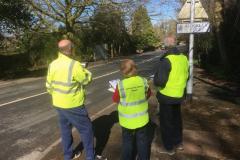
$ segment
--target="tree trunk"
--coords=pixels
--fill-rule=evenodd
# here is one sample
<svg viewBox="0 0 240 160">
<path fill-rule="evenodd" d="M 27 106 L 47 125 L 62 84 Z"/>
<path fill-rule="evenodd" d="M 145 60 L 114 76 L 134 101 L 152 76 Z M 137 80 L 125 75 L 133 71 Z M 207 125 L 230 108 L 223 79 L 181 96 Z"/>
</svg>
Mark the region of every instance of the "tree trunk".
<svg viewBox="0 0 240 160">
<path fill-rule="evenodd" d="M 68 19 L 67 18 L 65 24 L 66 22 L 65 26 L 66 24 L 65 28 L 66 26 L 67 37 L 71 39 L 73 39 L 74 31 L 73 23 L 71 21 L 70 23 Z"/>
<path fill-rule="evenodd" d="M 221 62 L 226 70 L 228 70 L 230 68 L 229 63 L 228 57 L 227 56 L 225 44 L 223 35 L 222 34 L 221 30 L 216 32 L 216 36 L 218 44 L 220 54 Z"/>
<path fill-rule="evenodd" d="M 111 45 L 111 58 L 115 57 L 114 56 L 114 47 L 112 43 Z"/>
<path fill-rule="evenodd" d="M 118 54 L 121 55 L 121 45 L 119 45 L 118 48 Z"/>
</svg>

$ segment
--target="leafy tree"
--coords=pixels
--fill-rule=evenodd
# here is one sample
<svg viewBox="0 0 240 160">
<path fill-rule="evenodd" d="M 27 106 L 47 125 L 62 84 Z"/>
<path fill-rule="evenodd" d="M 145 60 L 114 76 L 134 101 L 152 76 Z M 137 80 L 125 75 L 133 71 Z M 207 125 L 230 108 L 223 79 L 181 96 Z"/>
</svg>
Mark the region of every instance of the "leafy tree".
<svg viewBox="0 0 240 160">
<path fill-rule="evenodd" d="M 154 47 L 157 41 L 157 39 L 154 34 L 154 30 L 149 16 L 148 16 L 146 8 L 144 6 L 140 5 L 134 13 L 133 15 L 132 28 L 132 33 L 134 40 L 136 44 L 137 49 L 140 50 L 146 49 L 152 47 Z"/>
<path fill-rule="evenodd" d="M 1 0 L 0 3 L 0 31 L 2 34 L 5 33 L 10 33 L 17 32 L 17 28 L 18 29 L 29 27 L 32 19 L 32 17 L 25 2 L 22 0 Z"/>
<path fill-rule="evenodd" d="M 26 0 L 31 7 L 33 12 L 34 12 L 36 17 L 38 17 L 39 21 L 41 21 L 41 23 L 45 23 L 45 26 L 54 26 L 55 21 L 64 25 L 67 33 L 75 33 L 76 29 L 76 26 L 78 26 L 83 23 L 87 23 L 89 18 L 93 13 L 97 7 L 97 6 L 102 4 L 106 4 L 114 6 L 120 6 L 124 4 L 131 4 L 130 1 L 122 0 L 118 1 L 114 0 Z"/>
<path fill-rule="evenodd" d="M 65 28 L 68 33 L 74 33 L 76 24 L 80 23 L 83 16 L 87 16 L 90 11 L 92 10 L 92 6 L 96 3 L 94 0 L 43 0 L 37 0 L 39 1 L 33 0 L 26 0 L 30 5 L 33 11 L 42 23 L 49 24 L 51 21 L 60 23 L 64 24 Z"/>
<path fill-rule="evenodd" d="M 124 23 L 120 14 L 119 13 L 121 7 L 125 9 L 131 6 L 136 2 L 129 0 L 80 0 L 37 0 L 26 0 L 30 6 L 36 18 L 39 22 L 41 32 L 44 27 L 44 31 L 48 30 L 48 32 L 59 31 L 68 38 L 69 38 L 74 42 L 76 50 L 76 55 L 81 57 L 83 56 L 87 56 L 87 54 L 92 54 L 92 49 L 94 46 L 95 40 L 101 41 L 103 43 L 109 43 L 109 50 L 111 50 L 111 56 L 120 53 L 122 49 L 122 43 L 120 46 L 120 41 L 125 41 L 123 39 L 119 39 L 119 36 L 115 33 L 127 32 L 123 30 Z M 103 10 L 104 14 L 100 14 L 99 10 Z M 118 11 L 112 11 L 118 7 Z M 97 24 L 100 30 L 96 29 Z M 101 26 L 102 22 L 105 26 L 106 27 Z M 91 27 L 96 27 L 93 31 Z M 94 17 L 98 14 L 101 16 Z M 92 21 L 96 18 L 95 22 Z"/>
<path fill-rule="evenodd" d="M 93 41 L 98 44 L 106 44 L 108 45 L 108 49 L 111 56 L 111 57 L 115 57 L 113 56 L 122 52 L 122 49 L 128 46 L 127 44 L 129 40 L 129 38 L 125 25 L 123 17 L 123 13 L 119 7 L 117 7 L 106 5 L 102 5 L 100 6 L 99 6 L 94 15 L 94 16 L 91 21 L 92 21 L 91 25 L 93 30 Z"/>
</svg>

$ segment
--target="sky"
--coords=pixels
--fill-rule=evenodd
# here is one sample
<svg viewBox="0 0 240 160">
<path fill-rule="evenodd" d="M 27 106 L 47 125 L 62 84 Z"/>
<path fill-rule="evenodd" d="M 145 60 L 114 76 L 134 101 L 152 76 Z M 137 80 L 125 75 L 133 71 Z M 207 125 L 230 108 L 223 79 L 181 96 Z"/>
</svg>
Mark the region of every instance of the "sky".
<svg viewBox="0 0 240 160">
<path fill-rule="evenodd" d="M 175 19 L 176 21 L 176 14 L 177 16 L 176 9 L 177 8 L 181 7 L 180 6 L 177 2 L 176 4 L 176 0 L 148 0 L 146 4 L 146 5 L 149 15 L 151 18 L 153 24 L 156 24 L 162 21 L 164 21 L 170 19 Z"/>
</svg>

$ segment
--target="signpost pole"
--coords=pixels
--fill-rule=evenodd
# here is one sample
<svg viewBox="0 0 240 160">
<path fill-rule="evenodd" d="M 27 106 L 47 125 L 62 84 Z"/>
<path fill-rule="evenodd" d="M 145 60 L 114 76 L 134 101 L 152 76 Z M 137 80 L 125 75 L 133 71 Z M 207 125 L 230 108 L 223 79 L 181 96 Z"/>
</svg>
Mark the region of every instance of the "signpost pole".
<svg viewBox="0 0 240 160">
<path fill-rule="evenodd" d="M 189 68 L 190 66 L 189 71 L 189 78 L 187 86 L 187 98 L 190 102 L 192 100 L 193 88 L 193 62 L 194 46 L 194 33 L 192 33 L 190 34 L 189 45 Z M 195 11 L 195 0 L 191 0 L 191 11 L 190 22 L 191 24 L 194 23 Z"/>
</svg>

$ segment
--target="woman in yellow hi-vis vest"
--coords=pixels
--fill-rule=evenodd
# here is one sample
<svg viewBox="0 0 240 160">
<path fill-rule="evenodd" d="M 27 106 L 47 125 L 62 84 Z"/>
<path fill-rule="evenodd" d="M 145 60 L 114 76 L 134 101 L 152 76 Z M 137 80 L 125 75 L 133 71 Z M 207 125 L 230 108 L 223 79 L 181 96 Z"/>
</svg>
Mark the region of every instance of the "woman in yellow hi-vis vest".
<svg viewBox="0 0 240 160">
<path fill-rule="evenodd" d="M 119 122 L 122 128 L 122 137 L 123 139 L 121 160 L 131 160 L 135 158 L 134 151 L 137 150 L 137 156 L 139 160 L 149 160 L 149 145 L 147 137 L 147 128 L 149 120 L 148 107 L 148 103 L 147 99 L 150 97 L 151 93 L 146 79 L 137 75 L 136 71 L 136 67 L 135 62 L 129 59 L 125 59 L 121 64 L 121 71 L 124 77 L 124 79 L 119 82 L 113 96 L 113 101 L 118 103 Z M 134 148 L 136 142 L 137 149 Z"/>
</svg>

